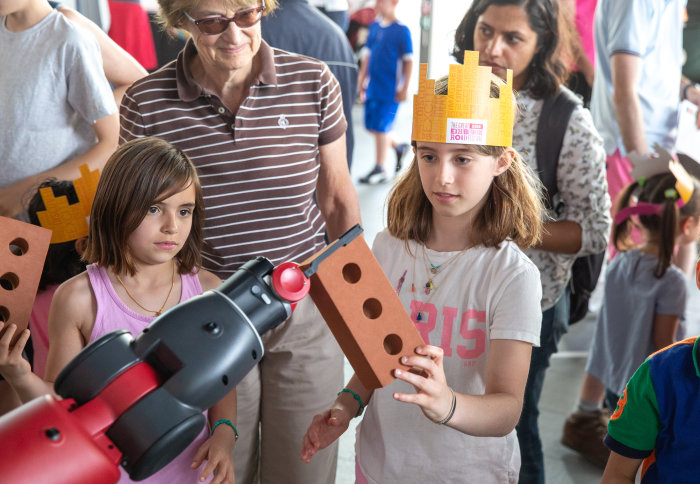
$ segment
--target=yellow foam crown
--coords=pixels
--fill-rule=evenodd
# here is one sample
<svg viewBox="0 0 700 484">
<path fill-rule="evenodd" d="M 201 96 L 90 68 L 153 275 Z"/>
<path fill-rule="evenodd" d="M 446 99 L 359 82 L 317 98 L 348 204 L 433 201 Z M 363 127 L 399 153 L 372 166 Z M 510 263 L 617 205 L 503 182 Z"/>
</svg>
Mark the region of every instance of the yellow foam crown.
<svg viewBox="0 0 700 484">
<path fill-rule="evenodd" d="M 511 146 L 514 117 L 513 92 L 512 88 L 513 76 L 511 70 L 507 70 L 507 78 L 505 83 L 493 74 L 490 67 L 479 65 L 479 52 L 465 51 L 464 65 L 449 65 L 448 95 L 436 95 L 434 91 L 435 87 L 435 80 L 427 78 L 427 64 L 420 64 L 419 92 L 414 96 L 412 140 L 418 141 L 499 146 Z M 491 98 L 491 81 L 500 86 L 499 98 Z"/>
<path fill-rule="evenodd" d="M 37 212 L 37 216 L 42 227 L 52 230 L 51 243 L 62 243 L 88 236 L 89 228 L 88 222 L 100 174 L 99 170 L 91 171 L 86 163 L 79 167 L 81 177 L 73 181 L 74 186 L 78 199 L 77 203 L 69 204 L 66 196 L 55 197 L 53 191 L 50 187 L 40 188 L 40 194 L 45 206 L 45 211 Z"/>
</svg>

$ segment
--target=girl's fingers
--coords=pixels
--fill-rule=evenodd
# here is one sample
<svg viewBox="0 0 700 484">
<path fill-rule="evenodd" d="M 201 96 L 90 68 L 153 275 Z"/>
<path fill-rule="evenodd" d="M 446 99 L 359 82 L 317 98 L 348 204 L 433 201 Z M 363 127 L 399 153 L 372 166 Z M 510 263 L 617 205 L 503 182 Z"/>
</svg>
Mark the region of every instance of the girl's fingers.
<svg viewBox="0 0 700 484">
<path fill-rule="evenodd" d="M 302 447 L 301 459 L 308 463 L 309 463 L 316 451 L 316 447 L 311 440 L 308 434 L 304 436 L 304 441 Z"/>
<path fill-rule="evenodd" d="M 444 352 L 442 348 L 430 345 L 424 345 L 416 348 L 416 354 L 428 356 L 439 365 L 442 361 L 444 356 Z"/>
<path fill-rule="evenodd" d="M 30 336 L 30 331 L 26 328 L 21 334 L 11 352 L 11 356 L 21 358 L 22 353 L 24 350 L 27 342 Z"/>
<path fill-rule="evenodd" d="M 426 373 L 428 377 L 432 377 L 436 372 L 437 366 L 433 360 L 424 356 L 402 356 L 400 362 L 404 365 L 411 368 L 419 370 Z"/>
<path fill-rule="evenodd" d="M 412 372 L 400 369 L 395 369 L 394 374 L 396 378 L 407 382 L 414 386 L 418 391 L 426 391 L 426 387 L 428 386 L 429 379 L 422 376 L 416 374 Z"/>
<path fill-rule="evenodd" d="M 200 473 L 199 480 L 201 482 L 205 481 L 212 473 L 216 469 L 217 463 L 212 461 L 213 460 L 207 460 L 207 463 L 204 468 L 202 472 Z"/>
<path fill-rule="evenodd" d="M 204 445 L 201 445 L 195 454 L 193 461 L 191 465 L 191 468 L 195 469 L 199 467 L 202 463 L 207 454 L 207 452 L 208 446 Z"/>
<path fill-rule="evenodd" d="M 304 436 L 302 446 L 301 458 L 308 463 L 318 447 L 318 437 L 316 432 L 310 427 Z"/>
<path fill-rule="evenodd" d="M 12 338 L 17 328 L 17 326 L 13 323 L 8 325 L 0 338 L 0 344 L 6 347 L 9 347 Z"/>
<path fill-rule="evenodd" d="M 425 405 L 425 396 L 417 393 L 413 394 L 401 393 L 396 393 L 392 394 L 394 399 L 402 402 L 416 404 L 420 406 Z"/>
</svg>

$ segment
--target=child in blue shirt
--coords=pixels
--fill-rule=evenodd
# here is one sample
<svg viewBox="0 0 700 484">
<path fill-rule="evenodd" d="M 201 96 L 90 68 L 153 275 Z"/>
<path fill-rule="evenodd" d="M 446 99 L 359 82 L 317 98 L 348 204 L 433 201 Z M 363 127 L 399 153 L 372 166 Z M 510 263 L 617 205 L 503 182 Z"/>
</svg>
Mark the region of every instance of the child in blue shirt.
<svg viewBox="0 0 700 484">
<path fill-rule="evenodd" d="M 697 451 L 700 441 L 700 347 L 697 337 L 692 337 L 669 346 L 650 356 L 637 370 L 627 385 L 610 420 L 604 442 L 612 451 L 602 479 L 603 484 L 625 482 L 633 483 L 639 467 L 642 463 L 641 484 L 664 482 L 697 482 Z M 700 275 L 696 274 L 697 283 L 700 288 Z"/>
<path fill-rule="evenodd" d="M 395 12 L 399 0 L 376 0 L 376 10 L 381 19 L 373 23 L 370 28 L 364 54 L 362 58 L 358 80 L 359 96 L 365 103 L 365 127 L 374 135 L 376 148 L 376 159 L 375 166 L 370 173 L 358 180 L 362 183 L 380 183 L 386 181 L 384 165 L 387 151 L 390 145 L 395 150 L 397 158 L 396 173 L 401 169 L 401 160 L 409 145 L 398 143 L 391 134 L 399 103 L 406 100 L 408 87 L 412 68 L 412 42 L 409 28 L 398 21 Z"/>
</svg>

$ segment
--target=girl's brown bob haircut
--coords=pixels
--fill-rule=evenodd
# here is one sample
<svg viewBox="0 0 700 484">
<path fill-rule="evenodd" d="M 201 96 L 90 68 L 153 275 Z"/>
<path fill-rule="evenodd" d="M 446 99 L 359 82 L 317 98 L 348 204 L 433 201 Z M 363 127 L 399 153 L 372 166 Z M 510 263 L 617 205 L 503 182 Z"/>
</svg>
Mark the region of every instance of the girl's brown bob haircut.
<svg viewBox="0 0 700 484">
<path fill-rule="evenodd" d="M 541 199 L 541 185 L 516 151 L 507 170 L 494 178 L 481 211 L 475 218 L 470 235 L 471 240 L 476 244 L 498 248 L 501 242 L 510 238 L 522 249 L 533 246 L 540 240 L 542 228 L 543 206 Z M 388 201 L 387 224 L 390 234 L 397 238 L 405 241 L 412 240 L 422 243 L 427 243 L 432 226 L 432 207 L 422 188 L 417 160 L 415 155 L 410 166 L 390 193 Z M 475 145 L 470 145 L 475 153 L 500 158 L 513 148 Z M 437 80 L 435 86 L 435 94 L 447 95 L 447 76 Z M 492 92 L 498 92 L 498 87 L 492 84 Z M 416 149 L 416 141 L 411 143 Z"/>
<path fill-rule="evenodd" d="M 202 0 L 158 0 L 159 8 L 157 18 L 163 30 L 170 35 L 174 35 L 173 29 L 181 29 L 183 24 L 187 19 L 185 12 L 190 14 L 200 6 Z M 223 7 L 227 8 L 234 11 L 242 8 L 249 7 L 253 8 L 257 6 L 261 5 L 261 0 L 220 0 Z M 278 7 L 278 0 L 264 0 L 265 8 L 263 12 L 263 16 L 269 15 Z"/>
<path fill-rule="evenodd" d="M 190 233 L 183 247 L 175 258 L 179 261 L 179 274 L 185 274 L 201 266 L 201 251 L 203 239 L 204 207 L 202 192 L 196 170 L 190 159 L 178 148 L 163 140 L 151 137 L 133 140 L 121 145 L 108 160 L 101 174 L 92 207 L 87 248 L 82 258 L 88 263 L 95 263 L 104 267 L 111 267 L 116 274 L 127 272 L 134 276 L 136 270 L 129 252 L 128 239 L 145 217 L 149 207 L 193 185 L 195 189 L 195 205 Z"/>
</svg>

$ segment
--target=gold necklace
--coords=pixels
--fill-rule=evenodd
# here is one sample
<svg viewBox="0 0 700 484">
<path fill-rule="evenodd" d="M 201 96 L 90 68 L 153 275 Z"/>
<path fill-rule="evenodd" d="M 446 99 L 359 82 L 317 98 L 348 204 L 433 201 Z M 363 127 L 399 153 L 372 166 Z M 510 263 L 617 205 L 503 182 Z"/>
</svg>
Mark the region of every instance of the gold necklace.
<svg viewBox="0 0 700 484">
<path fill-rule="evenodd" d="M 424 286 L 424 291 L 427 296 L 435 289 L 434 280 L 442 271 L 466 251 L 469 247 L 469 245 L 455 254 L 446 261 L 439 265 L 435 265 L 431 263 L 425 251 L 425 245 L 422 245 L 423 259 L 424 265 L 426 272 L 427 280 Z M 430 267 L 428 270 L 428 264 Z"/>
<path fill-rule="evenodd" d="M 437 266 L 430 263 L 425 252 L 425 245 L 422 245 L 424 267 L 428 273 L 428 267 L 425 263 L 427 259 L 430 266 L 430 273 L 433 273 L 435 278 L 449 265 L 467 251 L 471 246 L 470 244 L 460 251 L 445 262 Z M 423 321 L 423 307 L 427 306 L 430 302 L 435 293 L 436 288 L 433 283 L 433 277 L 428 276 L 429 278 L 424 287 L 424 293 L 429 296 L 425 302 L 420 301 L 421 305 L 416 318 L 416 321 Z M 416 293 L 415 285 L 416 265 L 417 253 L 415 258 L 414 256 L 413 272 L 411 288 L 412 293 Z M 448 269 L 445 273 L 446 275 L 449 271 Z"/>
<path fill-rule="evenodd" d="M 158 317 L 162 312 L 170 296 L 174 286 L 175 276 L 175 263 L 173 259 L 172 272 L 171 285 L 164 302 L 158 311 L 146 308 L 137 301 L 131 294 L 123 282 L 118 274 L 116 274 L 117 279 L 124 289 L 129 298 L 142 309 L 145 311 L 154 313 Z"/>
</svg>

